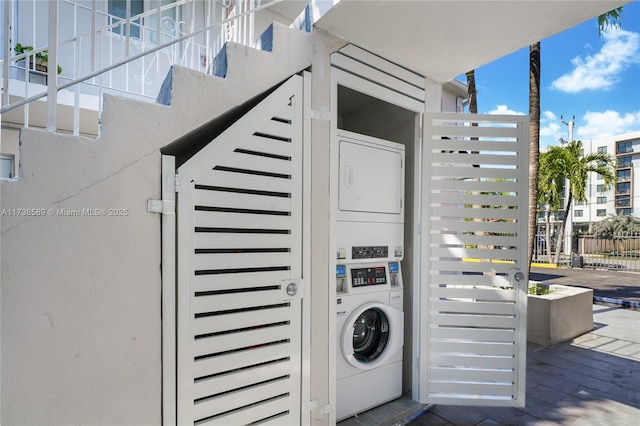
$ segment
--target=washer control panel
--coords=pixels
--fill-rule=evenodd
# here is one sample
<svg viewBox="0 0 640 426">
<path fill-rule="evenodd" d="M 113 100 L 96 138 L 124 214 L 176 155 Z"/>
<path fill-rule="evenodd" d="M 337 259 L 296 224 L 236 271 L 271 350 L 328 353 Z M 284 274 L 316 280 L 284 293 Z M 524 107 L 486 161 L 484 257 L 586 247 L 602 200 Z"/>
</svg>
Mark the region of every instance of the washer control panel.
<svg viewBox="0 0 640 426">
<path fill-rule="evenodd" d="M 395 288 L 401 289 L 403 286 L 401 268 L 400 262 L 394 261 L 390 262 L 373 262 L 365 264 L 336 264 L 336 294 L 354 294 L 394 289 Z"/>
<path fill-rule="evenodd" d="M 352 287 L 356 288 L 359 287 L 377 285 L 383 285 L 387 284 L 386 266 L 378 266 L 377 267 L 363 268 L 351 269 Z"/>
</svg>

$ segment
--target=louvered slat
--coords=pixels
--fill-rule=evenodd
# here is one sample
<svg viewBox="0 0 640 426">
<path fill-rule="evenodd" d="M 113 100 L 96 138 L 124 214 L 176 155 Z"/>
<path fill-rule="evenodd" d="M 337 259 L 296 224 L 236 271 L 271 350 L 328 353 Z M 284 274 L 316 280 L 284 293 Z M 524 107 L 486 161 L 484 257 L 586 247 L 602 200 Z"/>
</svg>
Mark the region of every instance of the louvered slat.
<svg viewBox="0 0 640 426">
<path fill-rule="evenodd" d="M 198 399 L 227 392 L 254 384 L 281 377 L 286 376 L 289 372 L 290 367 L 289 360 L 280 360 L 282 361 L 272 362 L 250 367 L 240 371 L 236 371 L 213 377 L 196 381 L 194 388 L 194 398 Z"/>
</svg>

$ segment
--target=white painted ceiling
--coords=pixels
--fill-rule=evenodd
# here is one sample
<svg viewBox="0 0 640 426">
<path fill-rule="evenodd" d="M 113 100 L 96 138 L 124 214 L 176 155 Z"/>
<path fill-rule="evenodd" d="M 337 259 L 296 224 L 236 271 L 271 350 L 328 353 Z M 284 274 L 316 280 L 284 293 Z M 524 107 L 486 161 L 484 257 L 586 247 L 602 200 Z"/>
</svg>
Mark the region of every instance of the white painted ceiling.
<svg viewBox="0 0 640 426">
<path fill-rule="evenodd" d="M 437 81 L 443 82 L 578 24 L 629 2 L 628 0 L 477 0 L 416 0 L 412 1 L 402 0 L 375 1 L 371 0 L 342 0 L 317 21 L 316 26 L 363 48 Z"/>
</svg>

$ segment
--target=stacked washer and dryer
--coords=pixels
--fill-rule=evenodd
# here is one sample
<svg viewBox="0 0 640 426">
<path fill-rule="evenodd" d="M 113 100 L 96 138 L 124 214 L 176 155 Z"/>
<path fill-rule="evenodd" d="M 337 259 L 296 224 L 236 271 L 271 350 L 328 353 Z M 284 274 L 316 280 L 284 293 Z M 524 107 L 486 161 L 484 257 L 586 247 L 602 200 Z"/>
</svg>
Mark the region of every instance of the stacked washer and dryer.
<svg viewBox="0 0 640 426">
<path fill-rule="evenodd" d="M 336 309 L 337 314 L 336 405 L 338 421 L 402 396 L 402 355 L 404 339 L 403 288 L 401 267 L 404 251 L 404 145 L 341 130 L 338 132 L 339 162 L 338 207 L 336 229 Z"/>
</svg>

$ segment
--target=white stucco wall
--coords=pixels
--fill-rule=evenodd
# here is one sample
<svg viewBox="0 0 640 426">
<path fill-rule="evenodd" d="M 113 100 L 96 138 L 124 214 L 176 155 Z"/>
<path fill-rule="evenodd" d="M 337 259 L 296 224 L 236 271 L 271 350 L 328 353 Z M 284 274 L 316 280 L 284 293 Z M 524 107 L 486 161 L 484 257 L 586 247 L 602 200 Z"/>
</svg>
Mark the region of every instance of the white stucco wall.
<svg viewBox="0 0 640 426">
<path fill-rule="evenodd" d="M 273 37 L 281 48 L 271 54 L 240 47 L 229 49 L 229 67 L 234 67 L 225 80 L 184 69 L 174 69 L 171 107 L 107 96 L 101 122 L 101 134 L 98 141 L 32 129 L 21 131 L 21 175 L 18 181 L 0 183 L 3 209 L 30 208 L 42 216 L 5 215 L 1 219 L 1 280 L 2 424 L 28 424 L 157 425 L 161 423 L 161 289 L 160 214 L 146 212 L 147 199 L 160 199 L 160 148 L 230 108 L 241 103 L 311 64 L 310 35 L 299 33 L 289 36 L 288 30 L 278 27 Z M 106 209 L 107 215 L 93 216 L 82 215 L 82 209 Z M 123 209 L 114 211 L 124 216 L 108 216 L 109 209 Z M 260 75 L 253 73 L 259 64 Z"/>
</svg>

